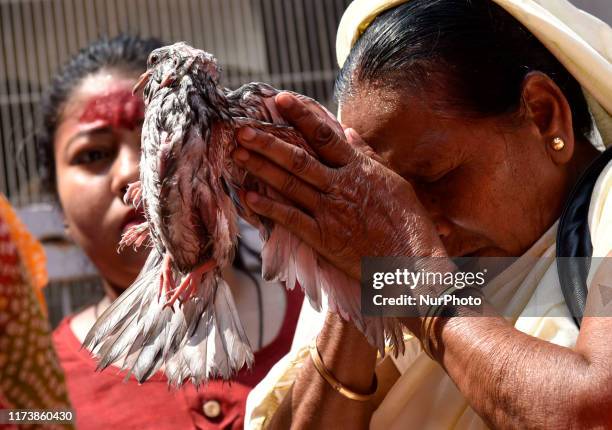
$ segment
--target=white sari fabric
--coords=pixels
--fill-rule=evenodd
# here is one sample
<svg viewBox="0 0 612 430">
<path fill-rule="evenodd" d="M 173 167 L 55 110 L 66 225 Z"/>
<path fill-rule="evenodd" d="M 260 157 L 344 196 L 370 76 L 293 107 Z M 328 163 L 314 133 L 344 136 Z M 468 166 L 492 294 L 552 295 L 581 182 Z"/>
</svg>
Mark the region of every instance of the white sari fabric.
<svg viewBox="0 0 612 430">
<path fill-rule="evenodd" d="M 600 20 L 578 9 L 565 0 L 492 0 L 504 8 L 531 31 L 564 65 L 583 87 L 596 127 L 592 143 L 601 150 L 612 143 L 612 29 Z M 517 328 L 525 333 L 562 346 L 573 347 L 578 335 L 578 330 L 567 308 L 559 282 L 554 258 L 557 227 L 556 222 L 524 255 L 487 285 L 487 297 Z M 401 375 L 381 402 L 372 417 L 370 428 L 387 430 L 408 428 L 437 429 L 443 428 L 470 429 L 486 428 L 484 422 L 472 409 L 443 369 L 423 352 L 417 339 L 406 335 L 406 353 L 393 361 Z M 256 429 L 263 428 L 288 391 L 308 356 L 308 346 L 322 327 L 325 313 L 317 313 L 305 303 L 291 350 L 250 394 L 247 404 L 246 427 Z M 606 257 L 612 252 L 612 162 L 599 176 L 592 195 L 589 211 L 589 225 L 593 246 L 593 257 Z M 355 0 L 346 11 L 339 26 L 336 48 L 339 64 L 343 64 L 353 44 L 377 15 L 408 0 Z M 589 276 L 589 285 L 599 265 L 593 264 Z"/>
</svg>

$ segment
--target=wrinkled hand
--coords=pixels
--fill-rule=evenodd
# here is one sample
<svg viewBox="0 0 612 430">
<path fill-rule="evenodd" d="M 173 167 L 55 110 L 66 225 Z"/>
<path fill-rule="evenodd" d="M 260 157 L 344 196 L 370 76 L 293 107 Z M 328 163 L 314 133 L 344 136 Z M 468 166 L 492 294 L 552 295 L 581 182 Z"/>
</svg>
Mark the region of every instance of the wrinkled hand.
<svg viewBox="0 0 612 430">
<path fill-rule="evenodd" d="M 283 116 L 300 132 L 320 159 L 316 159 L 304 150 L 268 134 L 249 128 L 242 128 L 238 134 L 239 147 L 233 154 L 234 160 L 241 166 L 277 190 L 296 205 L 274 201 L 254 192 L 247 193 L 246 201 L 251 210 L 284 226 L 311 246 L 322 256 L 355 279 L 361 279 L 360 262 L 362 256 L 445 256 L 446 252 L 426 211 L 418 200 L 410 184 L 400 176 L 383 165 L 380 159 L 353 129 L 346 129 L 342 135 L 338 123 L 331 124 L 329 117 L 322 118 L 318 109 L 308 106 L 291 94 L 281 92 L 276 99 L 277 107 Z"/>
</svg>

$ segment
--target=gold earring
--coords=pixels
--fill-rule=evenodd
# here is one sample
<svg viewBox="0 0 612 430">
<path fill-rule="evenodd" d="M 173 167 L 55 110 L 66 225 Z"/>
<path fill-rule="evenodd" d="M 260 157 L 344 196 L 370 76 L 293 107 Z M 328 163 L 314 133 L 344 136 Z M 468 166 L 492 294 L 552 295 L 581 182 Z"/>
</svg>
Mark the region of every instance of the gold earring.
<svg viewBox="0 0 612 430">
<path fill-rule="evenodd" d="M 556 151 L 560 151 L 564 149 L 565 145 L 565 143 L 563 139 L 559 137 L 555 137 L 552 142 L 552 148 Z"/>
</svg>

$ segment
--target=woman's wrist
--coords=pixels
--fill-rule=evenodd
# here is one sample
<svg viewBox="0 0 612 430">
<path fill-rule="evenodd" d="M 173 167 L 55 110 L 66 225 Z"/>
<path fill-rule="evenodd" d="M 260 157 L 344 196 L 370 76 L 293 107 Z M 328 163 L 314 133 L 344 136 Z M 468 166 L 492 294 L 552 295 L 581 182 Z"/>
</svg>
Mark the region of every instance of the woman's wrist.
<svg viewBox="0 0 612 430">
<path fill-rule="evenodd" d="M 317 339 L 317 349 L 326 368 L 336 379 L 346 387 L 357 392 L 365 393 L 371 390 L 377 356 L 377 350 L 369 344 L 364 336 L 353 324 L 342 319 L 339 315 L 329 312 L 324 325 Z"/>
<path fill-rule="evenodd" d="M 370 401 L 360 401 L 348 398 L 335 389 L 335 388 L 324 378 L 309 357 L 292 388 L 292 394 L 286 397 L 266 427 L 271 429 L 300 428 L 342 428 L 367 429 L 374 409 L 374 403 Z M 350 323 L 345 321 L 337 314 L 328 313 L 325 323 L 317 339 L 317 349 L 323 365 L 336 381 L 349 390 L 356 393 L 368 393 L 372 386 L 376 361 L 376 350 L 371 347 L 363 335 Z"/>
</svg>

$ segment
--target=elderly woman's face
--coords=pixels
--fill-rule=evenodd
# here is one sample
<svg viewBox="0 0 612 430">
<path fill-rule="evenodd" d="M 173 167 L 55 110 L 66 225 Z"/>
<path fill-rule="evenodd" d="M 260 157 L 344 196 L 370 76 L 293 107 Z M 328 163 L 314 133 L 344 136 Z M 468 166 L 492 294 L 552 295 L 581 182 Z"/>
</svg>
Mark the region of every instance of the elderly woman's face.
<svg viewBox="0 0 612 430">
<path fill-rule="evenodd" d="M 123 203 L 122 198 L 128 184 L 139 180 L 140 134 L 144 111 L 142 99 L 132 95 L 131 90 L 136 81 L 137 73 L 133 75 L 111 70 L 90 75 L 74 90 L 66 104 L 54 140 L 54 147 L 58 192 L 70 236 L 86 252 L 105 279 L 115 287 L 124 288 L 128 287 L 140 271 L 147 254 L 146 248 L 136 252 L 128 248 L 118 254 L 117 249 L 122 233 L 131 225 L 145 221 L 143 215 Z"/>
<path fill-rule="evenodd" d="M 386 160 L 389 166 L 412 184 L 420 200 L 431 216 L 450 256 L 518 256 L 528 249 L 554 222 L 560 213 L 568 180 L 567 170 L 554 163 L 549 155 L 536 127 L 532 124 L 503 124 L 501 120 L 492 118 L 482 119 L 444 117 L 432 110 L 428 100 L 378 88 L 353 97 L 342 105 L 341 115 L 343 124 L 355 129 L 371 147 Z"/>
</svg>

